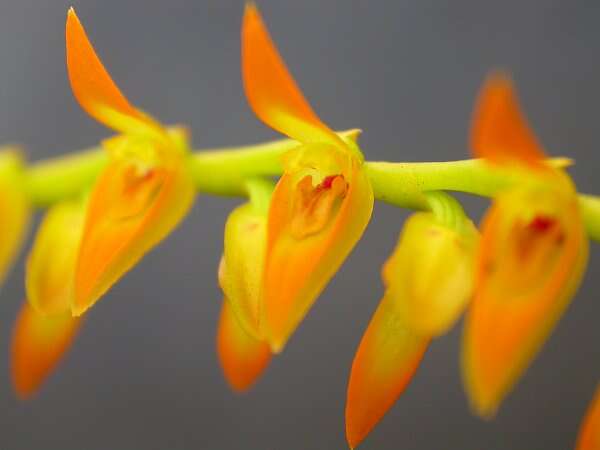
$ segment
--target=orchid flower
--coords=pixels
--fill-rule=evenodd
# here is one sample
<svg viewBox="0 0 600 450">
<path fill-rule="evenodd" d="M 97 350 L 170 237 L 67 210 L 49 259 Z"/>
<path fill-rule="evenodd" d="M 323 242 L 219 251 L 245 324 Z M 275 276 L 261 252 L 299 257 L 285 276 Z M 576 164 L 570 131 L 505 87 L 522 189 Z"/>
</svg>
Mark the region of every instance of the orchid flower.
<svg viewBox="0 0 600 450">
<path fill-rule="evenodd" d="M 229 216 L 225 228 L 224 251 L 219 268 L 219 283 L 224 293 L 224 297 L 217 335 L 217 351 L 224 374 L 231 387 L 239 392 L 249 389 L 268 366 L 272 356 L 271 348 L 264 337 L 259 319 L 260 310 L 264 307 L 261 286 L 263 274 L 266 239 L 268 204 L 273 190 L 272 183 L 261 180 L 251 180 L 247 184 L 251 200 L 235 209 Z"/>
<path fill-rule="evenodd" d="M 431 193 L 430 198 L 435 212 L 417 212 L 407 220 L 395 249 L 383 268 L 382 277 L 386 287 L 384 295 L 361 341 L 353 362 L 348 388 L 346 411 L 346 437 L 351 448 L 355 448 L 371 431 L 406 388 L 418 367 L 431 339 L 444 333 L 454 324 L 464 309 L 472 294 L 473 280 L 472 272 L 477 241 L 477 231 L 473 224 L 464 214 L 458 203 L 443 193 Z M 434 207 L 444 201 L 443 208 Z"/>
<path fill-rule="evenodd" d="M 542 148 L 525 121 L 509 78 L 502 74 L 494 74 L 488 78 L 481 92 L 476 106 L 471 137 L 473 152 L 496 170 L 511 173 L 522 182 L 498 192 L 481 225 L 482 238 L 475 269 L 475 295 L 465 323 L 462 363 L 465 386 L 475 412 L 483 417 L 491 417 L 535 356 L 570 302 L 581 280 L 588 258 L 588 243 L 575 187 L 569 177 L 561 170 L 549 166 Z"/>
<path fill-rule="evenodd" d="M 110 160 L 99 176 L 91 192 L 75 271 L 72 310 L 75 315 L 80 315 L 96 302 L 118 279 L 173 230 L 188 212 L 193 202 L 195 189 L 186 164 L 188 149 L 185 132 L 180 129 L 166 129 L 145 113 L 131 105 L 115 84 L 99 59 L 73 9 L 69 9 L 66 27 L 67 64 L 72 90 L 81 107 L 93 118 L 122 134 L 107 140 L 103 143 Z"/>
<path fill-rule="evenodd" d="M 277 51 L 255 6 L 249 3 L 245 11 L 242 29 L 242 75 L 247 98 L 256 115 L 270 127 L 298 141 L 299 146 L 285 154 L 283 173 L 274 191 L 268 215 L 266 252 L 262 292 L 264 304 L 261 317 L 264 335 L 275 353 L 280 352 L 311 306 L 360 238 L 370 219 L 374 199 L 372 189 L 364 169 L 362 155 L 353 140 L 341 138 L 320 120 L 305 99 Z"/>
</svg>

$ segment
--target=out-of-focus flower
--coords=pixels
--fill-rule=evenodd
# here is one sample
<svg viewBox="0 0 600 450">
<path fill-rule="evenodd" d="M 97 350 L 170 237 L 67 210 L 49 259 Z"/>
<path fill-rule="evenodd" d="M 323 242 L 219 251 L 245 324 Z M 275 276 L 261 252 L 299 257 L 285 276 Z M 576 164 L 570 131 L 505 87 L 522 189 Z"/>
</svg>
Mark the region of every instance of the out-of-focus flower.
<svg viewBox="0 0 600 450">
<path fill-rule="evenodd" d="M 192 205 L 195 189 L 185 163 L 188 152 L 186 133 L 180 129 L 166 129 L 145 113 L 132 106 L 119 90 L 95 53 L 73 9 L 69 9 L 66 27 L 67 66 L 73 92 L 83 109 L 100 122 L 122 134 L 103 142 L 109 157 L 109 162 L 98 178 L 91 193 L 75 272 L 73 314 L 80 315 L 92 305 L 126 272 L 147 252 L 169 234 L 184 217 Z"/>
<path fill-rule="evenodd" d="M 552 168 L 545 163 L 545 154 L 525 121 L 509 78 L 501 74 L 493 74 L 485 83 L 476 106 L 472 131 L 472 146 L 475 155 L 483 158 L 496 168 L 513 174 L 520 182 L 497 195 L 481 226 L 482 238 L 476 265 L 475 295 L 465 325 L 462 361 L 464 382 L 473 408 L 480 416 L 490 417 L 535 356 L 569 303 L 579 284 L 587 262 L 588 244 L 574 185 L 563 171 Z"/>
<path fill-rule="evenodd" d="M 251 200 L 235 209 L 229 216 L 226 223 L 224 237 L 224 251 L 219 268 L 219 283 L 225 295 L 220 318 L 217 337 L 217 350 L 220 362 L 227 380 L 233 389 L 240 392 L 249 389 L 267 367 L 272 357 L 271 349 L 263 336 L 260 321 L 260 309 L 264 306 L 261 288 L 261 282 L 263 275 L 267 220 L 267 209 L 274 185 L 269 181 L 253 180 L 248 183 Z"/>
<path fill-rule="evenodd" d="M 595 395 L 584 417 L 578 436 L 575 450 L 600 450 L 600 385 L 598 385 Z"/>
<path fill-rule="evenodd" d="M 477 232 L 471 221 L 464 217 L 461 208 L 459 224 L 452 228 L 441 222 L 430 212 L 415 213 L 407 220 L 395 249 L 383 268 L 382 277 L 386 287 L 384 295 L 362 339 L 354 359 L 349 381 L 346 411 L 346 436 L 351 449 L 356 447 L 381 419 L 405 389 L 416 371 L 431 338 L 445 332 L 454 324 L 470 298 L 473 287 L 473 267 L 477 238 Z"/>
<path fill-rule="evenodd" d="M 361 236 L 370 219 L 373 203 L 373 192 L 364 170 L 362 156 L 354 141 L 341 139 L 319 119 L 303 96 L 276 49 L 255 6 L 249 3 L 246 8 L 242 29 L 242 68 L 244 85 L 247 98 L 256 115 L 269 126 L 303 144 L 287 154 L 284 163 L 284 172 L 274 191 L 268 217 L 265 269 L 262 287 L 264 306 L 261 317 L 264 334 L 274 351 L 279 353 L 327 283 L 334 275 Z"/>
<path fill-rule="evenodd" d="M 86 209 L 86 199 L 73 199 L 59 203 L 49 209 L 41 223 L 32 249 L 28 257 L 26 275 L 26 286 L 29 302 L 23 305 L 16 321 L 12 344 L 12 371 L 14 388 L 20 398 L 27 398 L 34 393 L 53 370 L 70 347 L 80 327 L 81 318 L 72 317 L 71 306 L 73 299 L 73 278 Z"/>
<path fill-rule="evenodd" d="M 3 146 L 0 150 L 0 216 L 2 220 L 2 231 L 0 235 L 0 286 L 20 249 L 27 231 L 31 213 L 31 209 L 28 197 L 25 190 L 23 164 L 18 149 Z"/>
<path fill-rule="evenodd" d="M 11 369 L 14 388 L 18 396 L 23 399 L 27 398 L 34 394 L 39 387 L 60 361 L 73 342 L 82 320 L 81 318 L 73 317 L 69 311 L 57 315 L 47 316 L 37 312 L 25 301 L 18 315 L 13 332 L 11 352 Z"/>
</svg>

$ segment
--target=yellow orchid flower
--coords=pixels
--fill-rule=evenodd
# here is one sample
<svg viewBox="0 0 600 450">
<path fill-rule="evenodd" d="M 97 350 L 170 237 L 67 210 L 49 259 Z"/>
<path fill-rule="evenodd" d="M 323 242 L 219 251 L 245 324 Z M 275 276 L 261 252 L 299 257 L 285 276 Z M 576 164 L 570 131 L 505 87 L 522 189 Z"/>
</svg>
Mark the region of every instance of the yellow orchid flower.
<svg viewBox="0 0 600 450">
<path fill-rule="evenodd" d="M 590 404 L 580 428 L 575 450 L 600 450 L 600 384 L 596 391 L 594 398 Z"/>
<path fill-rule="evenodd" d="M 70 313 L 73 300 L 73 277 L 83 229 L 86 211 L 84 200 L 75 199 L 58 203 L 49 209 L 40 225 L 31 251 L 27 260 L 26 277 L 26 290 L 29 303 L 38 312 L 43 315 L 50 315 Z"/>
<path fill-rule="evenodd" d="M 471 221 L 465 218 L 461 208 L 460 221 L 451 228 L 437 219 L 432 212 L 417 212 L 407 220 L 395 249 L 383 268 L 382 277 L 386 288 L 385 293 L 361 341 L 353 362 L 348 387 L 346 411 L 346 435 L 350 447 L 354 448 L 364 439 L 400 396 L 412 378 L 421 360 L 431 338 L 446 332 L 455 322 L 471 297 L 473 285 L 472 270 L 477 239 L 477 232 Z"/>
<path fill-rule="evenodd" d="M 100 61 L 73 9 L 69 9 L 66 31 L 67 65 L 73 93 L 84 110 L 97 120 L 123 134 L 106 141 L 104 145 L 109 155 L 109 162 L 100 175 L 91 193 L 75 272 L 73 314 L 80 315 L 96 302 L 114 283 L 149 251 L 172 231 L 188 212 L 192 204 L 195 190 L 185 162 L 188 151 L 185 132 L 178 129 L 165 129 L 147 114 L 132 106 L 119 90 Z"/>
<path fill-rule="evenodd" d="M 1 285 L 20 249 L 27 231 L 31 214 L 30 202 L 24 188 L 23 165 L 18 149 L 3 146 L 0 150 L 0 217 L 2 217 L 2 231 L 0 235 L 0 285 Z"/>
<path fill-rule="evenodd" d="M 475 155 L 483 158 L 499 170 L 512 172 L 523 181 L 516 186 L 497 195 L 481 226 L 482 237 L 475 270 L 475 296 L 465 324 L 462 363 L 465 386 L 474 410 L 483 417 L 490 417 L 535 356 L 569 303 L 579 284 L 587 262 L 588 242 L 574 185 L 566 174 L 545 164 L 545 154 L 525 121 L 509 78 L 500 73 L 488 78 L 482 90 L 476 107 L 472 131 L 472 145 Z"/>
<path fill-rule="evenodd" d="M 64 356 L 70 347 L 79 329 L 82 319 L 77 317 L 73 317 L 70 312 L 49 316 L 45 316 L 34 309 L 25 301 L 18 315 L 13 332 L 11 351 L 11 369 L 14 388 L 17 395 L 23 399 L 31 397 Z"/>
<path fill-rule="evenodd" d="M 272 182 L 253 180 L 247 184 L 251 200 L 235 209 L 229 216 L 225 228 L 224 251 L 219 268 L 219 283 L 225 295 L 217 333 L 217 352 L 225 377 L 232 388 L 239 392 L 249 389 L 268 366 L 272 356 L 270 347 L 263 336 L 259 321 L 260 311 L 263 306 L 261 290 L 265 253 L 268 203 L 273 187 Z"/>
<path fill-rule="evenodd" d="M 303 96 L 276 49 L 255 6 L 249 3 L 245 11 L 242 29 L 242 75 L 247 98 L 256 115 L 269 126 L 299 142 L 299 147 L 289 152 L 284 159 L 284 171 L 274 191 L 268 217 L 264 276 L 262 286 L 264 306 L 261 318 L 265 335 L 274 352 L 280 351 L 326 285 L 336 272 L 361 236 L 370 219 L 373 203 L 373 192 L 363 166 L 363 159 L 355 143 L 350 139 L 343 140 L 319 119 Z"/>
</svg>

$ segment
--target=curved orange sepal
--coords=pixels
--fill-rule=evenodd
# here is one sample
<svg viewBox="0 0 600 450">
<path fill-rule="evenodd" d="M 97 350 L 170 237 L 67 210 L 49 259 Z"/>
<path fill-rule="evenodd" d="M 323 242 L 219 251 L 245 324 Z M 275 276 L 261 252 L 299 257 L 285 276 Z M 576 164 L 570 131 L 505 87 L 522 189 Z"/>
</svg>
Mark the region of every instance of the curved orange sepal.
<svg viewBox="0 0 600 450">
<path fill-rule="evenodd" d="M 531 167 L 542 168 L 545 155 L 534 134 L 531 130 L 524 115 L 521 110 L 511 79 L 504 73 L 498 72 L 489 75 L 480 92 L 473 115 L 471 131 L 471 146 L 474 156 L 482 158 L 497 164 L 506 164 L 523 163 Z"/>
<path fill-rule="evenodd" d="M 39 314 L 25 302 L 20 311 L 16 320 L 12 339 L 11 352 L 11 369 L 14 388 L 17 395 L 23 399 L 31 397 L 59 363 L 71 346 L 81 324 L 81 319 L 72 316 L 68 313 L 63 315 L 50 317 Z"/>
<path fill-rule="evenodd" d="M 265 334 L 275 352 L 281 351 L 287 341 L 325 286 L 336 272 L 362 235 L 370 219 L 373 205 L 373 192 L 369 181 L 358 161 L 352 161 L 352 165 L 345 178 L 335 177 L 332 185 L 325 188 L 319 186 L 311 188 L 316 196 L 347 181 L 347 190 L 336 211 L 328 200 L 337 201 L 325 196 L 312 202 L 300 196 L 310 178 L 298 179 L 297 175 L 285 173 L 278 182 L 272 197 L 267 226 L 267 245 L 263 283 L 264 307 L 263 312 Z M 297 209 L 301 209 L 310 217 L 306 218 Z"/>
<path fill-rule="evenodd" d="M 338 145 L 342 144 L 341 140 L 320 120 L 302 94 L 294 79 L 288 71 L 269 34 L 255 5 L 247 3 L 242 26 L 242 73 L 245 92 L 250 105 L 258 117 L 269 126 L 286 135 L 301 142 L 328 142 Z"/>
<path fill-rule="evenodd" d="M 194 186 L 183 159 L 178 155 L 166 156 L 154 164 L 135 158 L 117 158 L 110 162 L 100 175 L 91 194 L 75 272 L 73 314 L 80 315 L 96 302 L 109 288 L 150 250 L 169 234 L 185 216 L 192 205 L 195 192 Z"/>
<path fill-rule="evenodd" d="M 482 236 L 476 268 L 475 296 L 467 316 L 463 338 L 462 361 L 463 379 L 474 411 L 482 417 L 493 417 L 500 403 L 526 369 L 549 335 L 570 301 L 581 279 L 587 260 L 589 246 L 578 208 L 576 195 L 555 193 L 549 197 L 542 193 L 523 193 L 508 192 L 497 198 L 484 219 L 482 227 Z"/>
<path fill-rule="evenodd" d="M 412 332 L 398 313 L 394 297 L 386 292 L 371 321 L 362 339 L 352 365 L 347 395 L 346 414 L 346 436 L 350 447 L 355 448 L 369 433 L 391 407 L 408 385 L 420 363 L 429 343 L 429 339 Z"/>
<path fill-rule="evenodd" d="M 250 336 L 240 324 L 227 299 L 224 299 L 219 322 L 217 336 L 217 353 L 226 379 L 233 390 L 240 392 L 248 390 L 257 380 L 267 367 L 272 357 L 269 346 L 266 342 L 258 340 Z"/>
<path fill-rule="evenodd" d="M 122 94 L 101 62 L 89 40 L 86 33 L 73 8 L 69 8 L 66 24 L 66 56 L 69 78 L 74 95 L 83 109 L 93 118 L 109 127 L 122 132 L 141 131 L 139 129 L 160 128 L 153 120 L 130 104 L 126 97 Z"/>
<path fill-rule="evenodd" d="M 594 398 L 590 404 L 582 423 L 579 433 L 576 446 L 576 450 L 600 450 L 600 384 L 596 391 Z"/>
</svg>

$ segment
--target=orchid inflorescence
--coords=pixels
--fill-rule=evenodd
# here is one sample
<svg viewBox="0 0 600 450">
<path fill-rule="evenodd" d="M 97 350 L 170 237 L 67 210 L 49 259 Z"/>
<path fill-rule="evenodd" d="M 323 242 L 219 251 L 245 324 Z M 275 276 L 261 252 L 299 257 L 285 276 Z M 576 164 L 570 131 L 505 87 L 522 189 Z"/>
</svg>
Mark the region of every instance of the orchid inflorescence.
<svg viewBox="0 0 600 450">
<path fill-rule="evenodd" d="M 242 76 L 248 103 L 261 121 L 290 139 L 232 149 L 192 152 L 186 128 L 165 126 L 129 102 L 104 68 L 73 9 L 68 12 L 66 27 L 66 61 L 74 97 L 88 114 L 117 133 L 95 149 L 27 166 L 16 149 L 6 148 L 0 154 L 0 214 L 4 220 L 0 243 L 0 278 L 5 276 L 23 241 L 34 207 L 47 208 L 26 262 L 26 300 L 16 321 L 12 344 L 12 377 L 17 396 L 27 398 L 35 393 L 71 345 L 82 324 L 82 316 L 135 264 L 179 224 L 189 211 L 198 192 L 247 198 L 246 202 L 231 212 L 225 225 L 224 247 L 217 274 L 223 297 L 216 348 L 226 380 L 235 391 L 248 390 L 285 345 L 311 307 L 361 237 L 370 220 L 375 199 L 417 211 L 407 219 L 396 246 L 381 270 L 385 293 L 360 342 L 350 372 L 346 409 L 346 437 L 351 448 L 358 446 L 407 387 L 431 341 L 447 333 L 466 309 L 461 358 L 464 386 L 474 414 L 490 419 L 534 358 L 573 297 L 586 267 L 589 249 L 588 237 L 600 242 L 600 197 L 579 194 L 565 170 L 572 162 L 565 158 L 548 158 L 525 120 L 509 76 L 499 71 L 488 76 L 477 99 L 471 127 L 472 160 L 435 163 L 367 162 L 358 144 L 359 129 L 335 133 L 316 115 L 287 69 L 269 35 L 255 5 L 246 6 L 242 27 Z M 600 449 L 600 388 L 584 420 L 576 446 L 580 450 Z M 449 190 L 491 197 L 491 206 L 478 229 Z"/>
</svg>

